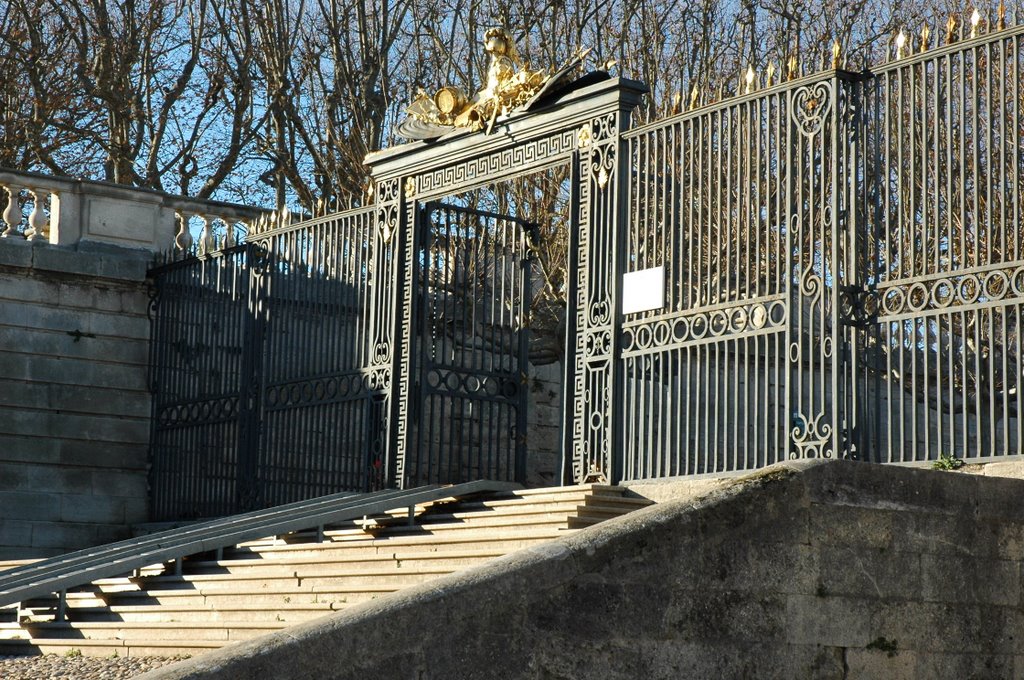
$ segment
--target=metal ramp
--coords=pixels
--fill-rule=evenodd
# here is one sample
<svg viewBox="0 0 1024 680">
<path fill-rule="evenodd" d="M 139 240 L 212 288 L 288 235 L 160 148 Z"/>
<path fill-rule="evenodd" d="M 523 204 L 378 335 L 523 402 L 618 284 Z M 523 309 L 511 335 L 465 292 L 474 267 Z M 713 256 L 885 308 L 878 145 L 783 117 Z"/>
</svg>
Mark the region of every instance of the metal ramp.
<svg viewBox="0 0 1024 680">
<path fill-rule="evenodd" d="M 480 480 L 450 486 L 432 485 L 406 490 L 389 490 L 360 494 L 341 493 L 196 524 L 67 554 L 0 572 L 0 608 L 15 606 L 32 598 L 54 594 L 59 596 L 57 620 L 63 619 L 66 591 L 98 579 L 116 577 L 146 566 L 178 561 L 190 555 L 227 548 L 246 541 L 311 529 L 322 531 L 324 526 L 407 507 L 411 510 L 418 504 L 448 498 L 456 498 L 477 493 L 503 491 L 520 488 L 516 483 Z"/>
</svg>

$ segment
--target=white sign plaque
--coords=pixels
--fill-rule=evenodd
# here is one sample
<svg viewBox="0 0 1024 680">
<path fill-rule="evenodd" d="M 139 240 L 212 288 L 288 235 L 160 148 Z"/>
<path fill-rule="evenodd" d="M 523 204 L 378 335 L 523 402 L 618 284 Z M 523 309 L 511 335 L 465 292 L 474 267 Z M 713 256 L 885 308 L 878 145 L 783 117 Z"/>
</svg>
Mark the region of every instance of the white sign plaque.
<svg viewBox="0 0 1024 680">
<path fill-rule="evenodd" d="M 662 309 L 665 305 L 665 277 L 664 266 L 657 267 L 624 274 L 622 290 L 623 314 L 629 314 Z"/>
</svg>

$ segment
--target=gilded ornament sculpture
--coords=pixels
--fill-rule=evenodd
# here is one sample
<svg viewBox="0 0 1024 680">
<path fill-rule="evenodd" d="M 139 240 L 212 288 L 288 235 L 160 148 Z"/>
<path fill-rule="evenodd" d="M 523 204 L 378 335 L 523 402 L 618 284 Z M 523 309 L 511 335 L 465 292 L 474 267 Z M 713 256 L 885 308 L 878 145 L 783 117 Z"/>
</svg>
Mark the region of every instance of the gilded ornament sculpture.
<svg viewBox="0 0 1024 680">
<path fill-rule="evenodd" d="M 582 50 L 564 66 L 553 73 L 532 69 L 521 57 L 509 33 L 503 28 L 491 28 L 484 35 L 484 48 L 490 59 L 485 86 L 469 98 L 460 88 L 452 86 L 441 87 L 433 96 L 422 89 L 407 109 L 408 117 L 399 127 L 399 133 L 408 139 L 434 139 L 457 130 L 492 130 L 497 118 L 533 108 L 555 94 L 562 93 L 570 85 L 576 87 L 609 78 L 607 72 L 596 72 L 577 79 L 575 74 L 590 50 Z"/>
</svg>

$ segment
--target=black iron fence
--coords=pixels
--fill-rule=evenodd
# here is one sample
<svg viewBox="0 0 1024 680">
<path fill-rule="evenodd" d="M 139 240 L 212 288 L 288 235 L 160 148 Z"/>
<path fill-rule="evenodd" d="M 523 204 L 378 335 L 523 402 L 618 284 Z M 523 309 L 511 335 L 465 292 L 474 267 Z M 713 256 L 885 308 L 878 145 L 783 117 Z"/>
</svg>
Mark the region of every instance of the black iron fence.
<svg viewBox="0 0 1024 680">
<path fill-rule="evenodd" d="M 369 208 L 251 233 L 246 245 L 156 269 L 153 468 L 155 516 L 211 515 L 334 491 L 486 477 L 522 480 L 528 448 L 524 418 L 529 226 L 520 218 L 455 207 L 449 197 L 558 166 L 568 168 L 569 221 L 564 439 L 565 481 L 636 479 L 747 470 L 790 458 L 839 457 L 885 462 L 984 457 L 1019 453 L 1024 427 L 1020 325 L 1024 286 L 1024 118 L 1024 27 L 975 34 L 976 26 L 935 46 L 861 73 L 839 68 L 777 82 L 746 81 L 742 93 L 646 126 L 628 129 L 643 86 L 627 81 L 598 81 L 544 110 L 507 121 L 502 135 L 462 135 L 436 145 L 414 144 L 371 156 L 376 198 Z"/>
<path fill-rule="evenodd" d="M 1024 189 L 1024 81 L 1024 35 L 1018 27 L 888 64 L 861 85 L 858 94 L 863 104 L 862 236 L 855 267 L 866 314 L 852 359 L 859 377 L 860 413 L 857 419 L 868 458 L 882 462 L 928 460 L 943 456 L 967 458 L 1021 453 L 1022 427 L 1021 305 L 1024 293 L 1024 216 L 1020 210 Z"/>
<path fill-rule="evenodd" d="M 623 315 L 621 361 L 622 457 L 609 464 L 627 479 L 751 469 L 788 458 L 832 456 L 887 462 L 980 457 L 1020 453 L 1022 420 L 1019 324 L 1024 283 L 1020 202 L 1024 192 L 1021 106 L 1024 32 L 1017 28 L 932 49 L 863 73 L 836 71 L 769 87 L 624 134 L 631 169 L 624 271 L 663 271 L 665 300 L 656 310 Z"/>
</svg>

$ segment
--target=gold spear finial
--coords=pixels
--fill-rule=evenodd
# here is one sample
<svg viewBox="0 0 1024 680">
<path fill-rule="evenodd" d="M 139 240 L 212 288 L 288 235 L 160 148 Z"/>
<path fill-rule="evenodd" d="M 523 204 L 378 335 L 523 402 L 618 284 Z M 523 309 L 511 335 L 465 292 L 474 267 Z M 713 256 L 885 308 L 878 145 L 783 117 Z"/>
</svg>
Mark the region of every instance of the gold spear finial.
<svg viewBox="0 0 1024 680">
<path fill-rule="evenodd" d="M 835 40 L 832 46 L 832 69 L 838 70 L 841 66 L 841 46 L 838 40 Z"/>
<path fill-rule="evenodd" d="M 768 66 L 766 70 L 766 87 L 772 86 L 774 81 L 775 67 L 774 62 L 769 62 Z"/>
<path fill-rule="evenodd" d="M 982 21 L 982 17 L 978 9 L 975 8 L 970 18 L 971 24 L 971 30 L 970 37 L 973 38 L 977 37 L 978 32 L 978 28 Z"/>
<path fill-rule="evenodd" d="M 696 108 L 698 104 L 699 92 L 698 88 L 695 83 L 692 89 L 690 95 L 689 109 L 692 110 Z"/>
<path fill-rule="evenodd" d="M 797 58 L 795 54 L 790 56 L 788 63 L 788 69 L 787 76 L 788 80 L 794 80 L 798 75 L 799 63 Z"/>
<path fill-rule="evenodd" d="M 956 40 L 956 31 L 958 24 L 958 22 L 955 14 L 951 14 L 948 19 L 946 27 L 946 44 L 953 44 Z"/>
<path fill-rule="evenodd" d="M 906 45 L 907 41 L 907 37 L 902 28 L 896 38 L 896 59 L 898 60 L 904 58 L 904 49 Z"/>
<path fill-rule="evenodd" d="M 748 65 L 744 80 L 745 80 L 745 94 L 752 93 L 756 75 L 752 66 L 753 65 Z"/>
<path fill-rule="evenodd" d="M 997 30 L 1005 30 L 1006 26 L 1006 8 L 1004 0 L 1000 0 L 1000 3 L 997 9 Z"/>
<path fill-rule="evenodd" d="M 929 43 L 931 32 L 929 27 L 927 23 L 922 26 L 921 35 L 921 45 L 920 50 L 922 53 L 927 51 L 929 48 Z"/>
</svg>

